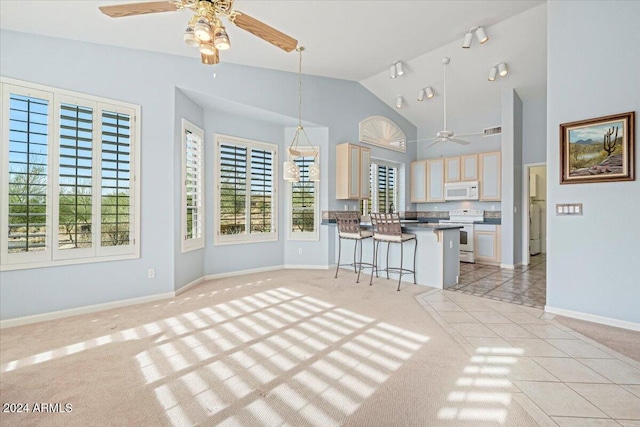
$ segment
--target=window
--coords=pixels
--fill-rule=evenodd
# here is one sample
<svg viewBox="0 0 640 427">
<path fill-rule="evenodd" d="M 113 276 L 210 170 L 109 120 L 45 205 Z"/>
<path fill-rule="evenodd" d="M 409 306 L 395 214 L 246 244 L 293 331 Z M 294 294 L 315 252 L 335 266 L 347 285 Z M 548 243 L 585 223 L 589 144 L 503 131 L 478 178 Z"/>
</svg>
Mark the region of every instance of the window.
<svg viewBox="0 0 640 427">
<path fill-rule="evenodd" d="M 218 191 L 218 196 L 215 201 L 215 209 L 216 245 L 262 241 L 277 241 L 277 196 L 276 191 L 277 163 L 277 145 L 217 134 L 215 139 L 217 163 L 215 178 L 215 186 Z"/>
<path fill-rule="evenodd" d="M 398 212 L 398 166 L 393 164 L 377 160 L 372 160 L 370 167 L 370 199 L 360 201 L 360 210 L 363 215 L 373 213 Z"/>
<path fill-rule="evenodd" d="M 288 231 L 287 237 L 291 240 L 319 240 L 318 228 L 319 208 L 319 193 L 318 182 L 310 181 L 308 172 L 309 166 L 315 160 L 313 151 L 309 150 L 308 152 L 302 152 L 303 156 L 298 157 L 294 160 L 300 169 L 300 177 L 299 181 L 290 183 L 288 191 L 288 219 L 287 223 Z"/>
<path fill-rule="evenodd" d="M 136 123 L 139 107 L 114 101 L 9 79 L 2 79 L 2 154 L 0 164 L 2 180 L 0 219 L 1 269 L 7 270 L 139 257 L 138 184 L 135 180 L 138 138 Z"/>
<path fill-rule="evenodd" d="M 205 214 L 204 209 L 204 193 L 203 189 L 204 181 L 204 150 L 203 146 L 204 140 L 204 131 L 183 118 L 182 123 L 182 227 L 182 252 L 203 248 L 205 244 L 204 231 Z"/>
</svg>

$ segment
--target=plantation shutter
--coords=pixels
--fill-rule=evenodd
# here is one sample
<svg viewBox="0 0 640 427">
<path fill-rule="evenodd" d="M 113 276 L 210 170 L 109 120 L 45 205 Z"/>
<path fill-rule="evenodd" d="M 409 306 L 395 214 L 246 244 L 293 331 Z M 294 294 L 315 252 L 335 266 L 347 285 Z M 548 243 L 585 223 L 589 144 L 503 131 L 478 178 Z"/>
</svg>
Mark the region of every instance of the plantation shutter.
<svg viewBox="0 0 640 427">
<path fill-rule="evenodd" d="M 110 247 L 130 245 L 133 233 L 131 220 L 132 216 L 131 195 L 132 184 L 131 169 L 132 162 L 131 153 L 131 114 L 104 108 L 101 112 L 101 207 L 100 246 L 105 247 Z"/>
<path fill-rule="evenodd" d="M 203 200 L 203 144 L 202 135 L 196 134 L 189 129 L 185 129 L 184 142 L 184 188 L 185 196 L 184 200 L 185 218 L 184 240 L 188 240 L 203 239 L 204 220 L 203 211 L 204 207 Z"/>
<path fill-rule="evenodd" d="M 58 184 L 58 232 L 54 239 L 57 243 L 57 249 L 64 250 L 83 248 L 91 248 L 93 244 L 92 232 L 93 228 L 93 178 L 93 133 L 94 110 L 90 107 L 65 103 L 61 103 L 59 107 Z"/>
<path fill-rule="evenodd" d="M 273 154 L 271 151 L 253 148 L 251 152 L 250 214 L 251 233 L 267 233 L 272 231 L 272 209 L 273 189 L 272 184 L 273 180 L 272 167 L 273 162 L 272 160 Z"/>
<path fill-rule="evenodd" d="M 8 182 L 8 200 L 2 202 L 8 202 L 8 223 L 5 229 L 8 254 L 41 253 L 47 252 L 47 238 L 49 231 L 47 223 L 47 214 L 50 207 L 47 206 L 48 186 L 48 169 L 49 153 L 48 146 L 51 97 L 22 94 L 20 90 L 10 87 L 8 131 L 9 135 Z"/>
<path fill-rule="evenodd" d="M 245 147 L 228 144 L 220 144 L 220 187 L 219 191 L 220 203 L 220 210 L 219 215 L 220 219 L 219 234 L 224 235 L 246 233 L 246 182 L 247 148 Z"/>
<path fill-rule="evenodd" d="M 291 232 L 314 232 L 315 231 L 315 182 L 310 181 L 308 172 L 310 164 L 314 162 L 314 156 L 308 156 L 295 158 L 295 162 L 300 169 L 300 177 L 298 182 L 292 182 L 291 187 L 292 194 L 291 197 L 292 203 Z"/>
</svg>

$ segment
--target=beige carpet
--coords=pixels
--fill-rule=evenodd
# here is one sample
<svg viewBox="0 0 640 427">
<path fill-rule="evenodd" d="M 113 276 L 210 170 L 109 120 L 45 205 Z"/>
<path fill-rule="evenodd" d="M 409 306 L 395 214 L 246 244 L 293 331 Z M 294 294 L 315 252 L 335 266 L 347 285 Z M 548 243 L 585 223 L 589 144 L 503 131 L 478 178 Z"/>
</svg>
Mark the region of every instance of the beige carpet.
<svg viewBox="0 0 640 427">
<path fill-rule="evenodd" d="M 0 338 L 0 395 L 2 403 L 28 403 L 29 413 L 0 413 L 0 425 L 121 426 L 131 425 L 152 426 L 172 425 L 313 426 L 347 425 L 352 426 L 537 426 L 527 412 L 488 378 L 481 384 L 467 383 L 470 356 L 417 302 L 414 297 L 430 288 L 406 285 L 397 293 L 394 282 L 379 279 L 369 288 L 366 275 L 357 285 L 353 274 L 343 269 L 336 280 L 331 271 L 305 271 L 287 270 L 211 281 L 195 287 L 174 299 L 2 330 Z M 34 403 L 46 403 L 55 410 L 71 404 L 71 412 L 33 413 Z M 472 398 L 494 392 L 498 399 Z"/>
<path fill-rule="evenodd" d="M 591 322 L 560 316 L 555 316 L 555 320 L 565 325 L 595 341 L 608 347 L 628 357 L 640 362 L 640 332 L 633 331 L 605 325 L 596 324 Z"/>
</svg>

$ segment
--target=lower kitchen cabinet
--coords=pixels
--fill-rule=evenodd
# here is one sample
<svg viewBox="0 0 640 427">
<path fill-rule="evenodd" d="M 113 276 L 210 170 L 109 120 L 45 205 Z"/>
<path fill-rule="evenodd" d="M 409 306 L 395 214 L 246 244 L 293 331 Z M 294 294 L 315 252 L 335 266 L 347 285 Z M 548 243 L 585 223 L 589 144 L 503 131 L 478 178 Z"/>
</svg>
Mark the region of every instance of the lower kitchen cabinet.
<svg viewBox="0 0 640 427">
<path fill-rule="evenodd" d="M 484 262 L 492 264 L 499 264 L 501 260 L 500 243 L 500 225 L 475 224 L 474 236 L 475 258 L 477 262 Z"/>
</svg>

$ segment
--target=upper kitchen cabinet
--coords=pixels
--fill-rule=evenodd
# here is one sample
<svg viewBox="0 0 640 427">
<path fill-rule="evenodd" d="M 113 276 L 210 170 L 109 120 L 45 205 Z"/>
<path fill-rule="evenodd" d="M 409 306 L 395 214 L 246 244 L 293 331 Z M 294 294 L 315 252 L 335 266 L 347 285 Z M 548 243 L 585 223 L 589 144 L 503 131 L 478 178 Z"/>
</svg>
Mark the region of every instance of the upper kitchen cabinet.
<svg viewBox="0 0 640 427">
<path fill-rule="evenodd" d="M 426 163 L 425 159 L 420 161 L 411 162 L 411 172 L 410 176 L 411 182 L 411 203 L 423 203 L 427 201 L 427 195 L 426 188 L 427 184 Z"/>
<path fill-rule="evenodd" d="M 350 199 L 355 200 L 370 198 L 369 190 L 370 149 L 349 143 L 344 143 L 336 145 L 336 199 Z"/>
<path fill-rule="evenodd" d="M 478 154 L 474 154 L 470 155 L 460 156 L 461 178 L 462 181 L 478 181 Z"/>
<path fill-rule="evenodd" d="M 461 157 L 449 157 L 445 159 L 445 173 L 444 182 L 459 182 L 461 179 Z"/>
<path fill-rule="evenodd" d="M 480 153 L 478 156 L 478 160 L 480 172 L 480 201 L 501 201 L 501 152 L 496 152 Z"/>
<path fill-rule="evenodd" d="M 444 158 L 439 158 L 441 159 L 426 160 L 427 170 L 427 202 L 445 202 L 444 193 Z"/>
</svg>

